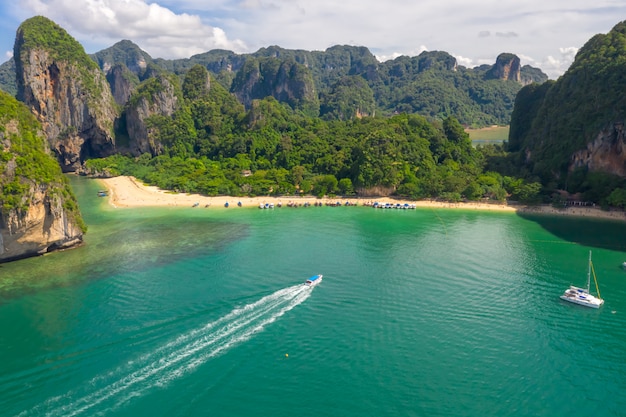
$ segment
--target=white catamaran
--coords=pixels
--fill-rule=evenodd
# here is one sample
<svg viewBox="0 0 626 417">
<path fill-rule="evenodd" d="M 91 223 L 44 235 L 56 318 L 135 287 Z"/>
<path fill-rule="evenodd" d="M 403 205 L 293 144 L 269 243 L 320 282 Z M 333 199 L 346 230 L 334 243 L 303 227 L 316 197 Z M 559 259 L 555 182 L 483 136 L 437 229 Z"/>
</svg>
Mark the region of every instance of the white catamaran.
<svg viewBox="0 0 626 417">
<path fill-rule="evenodd" d="M 584 306 L 594 308 L 598 308 L 605 302 L 601 298 L 595 272 L 591 258 L 591 250 L 589 254 L 587 281 L 587 285 L 586 289 L 573 286 L 569 287 L 560 298 L 567 301 Z M 590 294 L 590 280 L 592 271 L 596 288 L 597 296 Z"/>
</svg>

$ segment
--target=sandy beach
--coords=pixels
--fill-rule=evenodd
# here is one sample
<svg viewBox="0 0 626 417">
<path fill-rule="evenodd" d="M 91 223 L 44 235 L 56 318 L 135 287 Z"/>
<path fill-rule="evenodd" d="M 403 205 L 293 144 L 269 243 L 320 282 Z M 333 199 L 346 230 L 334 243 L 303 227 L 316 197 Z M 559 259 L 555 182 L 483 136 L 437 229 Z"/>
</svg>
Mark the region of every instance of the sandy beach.
<svg viewBox="0 0 626 417">
<path fill-rule="evenodd" d="M 108 191 L 110 204 L 117 208 L 158 206 L 195 207 L 205 209 L 224 209 L 227 202 L 229 208 L 239 209 L 238 202 L 244 208 L 256 208 L 267 203 L 285 207 L 291 204 L 300 206 L 306 203 L 312 205 L 316 203 L 325 205 L 339 202 L 343 205 L 347 202 L 356 205 L 370 205 L 375 201 L 386 203 L 414 204 L 418 207 L 475 210 L 521 212 L 536 214 L 559 215 L 617 220 L 626 221 L 626 213 L 622 211 L 604 211 L 596 207 L 575 206 L 559 209 L 547 205 L 537 206 L 526 206 L 475 202 L 461 203 L 451 203 L 428 200 L 413 201 L 390 198 L 347 198 L 343 197 L 327 198 L 318 198 L 311 196 L 300 197 L 292 196 L 234 197 L 222 196 L 212 197 L 194 194 L 177 193 L 152 186 L 145 185 L 135 178 L 126 176 L 98 179 Z"/>
</svg>

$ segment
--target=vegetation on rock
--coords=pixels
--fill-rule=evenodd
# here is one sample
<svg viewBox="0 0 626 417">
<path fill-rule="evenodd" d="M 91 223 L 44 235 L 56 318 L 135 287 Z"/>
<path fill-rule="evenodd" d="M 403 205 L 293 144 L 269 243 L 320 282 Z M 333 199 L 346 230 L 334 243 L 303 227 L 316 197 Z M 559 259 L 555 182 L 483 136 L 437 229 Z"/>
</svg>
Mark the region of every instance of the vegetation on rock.
<svg viewBox="0 0 626 417">
<path fill-rule="evenodd" d="M 566 190 L 571 193 L 581 193 L 584 200 L 606 205 L 613 191 L 624 187 L 625 181 L 609 169 L 595 169 L 589 166 L 574 166 L 573 157 L 576 152 L 594 152 L 594 144 L 603 130 L 623 125 L 626 118 L 626 98 L 622 93 L 626 87 L 626 21 L 618 24 L 607 34 L 599 34 L 590 39 L 578 52 L 574 62 L 565 74 L 556 81 L 524 87 L 517 96 L 512 116 L 508 149 L 512 153 L 511 161 L 519 170 L 519 175 L 543 183 L 548 195 L 559 189 Z"/>
<path fill-rule="evenodd" d="M 155 156 L 149 154 L 133 157 L 116 155 L 105 159 L 88 160 L 86 165 L 90 172 L 99 175 L 133 175 L 149 183 L 167 189 L 211 195 L 291 195 L 305 193 L 320 195 L 357 192 L 361 195 L 373 195 L 381 188 L 400 196 L 411 198 L 441 197 L 450 200 L 491 198 L 502 201 L 510 192 L 504 186 L 515 182 L 496 173 L 483 171 L 485 160 L 483 153 L 473 147 L 461 124 L 455 118 L 447 118 L 441 123 L 431 123 L 425 117 L 404 114 L 386 118 L 365 117 L 361 119 L 330 120 L 308 117 L 271 97 L 261 100 L 254 100 L 247 112 L 219 83 L 211 82 L 208 93 L 205 88 L 208 73 L 203 67 L 197 66 L 188 72 L 183 84 L 184 102 L 173 117 L 153 119 L 155 138 L 163 144 L 163 153 Z"/>
<path fill-rule="evenodd" d="M 153 76 L 156 67 L 183 77 L 195 64 L 205 67 L 222 86 L 239 97 L 247 107 L 253 100 L 271 96 L 312 117 L 320 115 L 327 119 L 346 116 L 345 112 L 335 110 L 352 100 L 351 108 L 368 109 L 367 112 L 348 112 L 359 118 L 363 113 L 387 116 L 399 113 L 417 113 L 427 117 L 443 119 L 452 115 L 465 125 L 478 127 L 496 124 L 508 125 L 515 95 L 522 85 L 534 82 L 541 83 L 548 79 L 538 68 L 523 66 L 520 73 L 521 83 L 493 77 L 495 65 L 485 65 L 471 69 L 457 65 L 456 59 L 446 52 L 426 51 L 415 57 L 402 56 L 382 63 L 365 47 L 338 45 L 321 51 L 290 50 L 274 46 L 259 49 L 256 53 L 239 55 L 229 51 L 215 50 L 178 60 L 153 59 L 130 41 L 122 41 L 91 56 L 105 71 L 116 64 L 124 64 L 142 80 Z M 341 85 L 350 79 L 359 90 L 350 97 L 340 98 L 337 94 L 346 96 Z M 498 60 L 508 57 L 517 58 L 514 54 L 502 54 Z M 2 83 L 0 77 L 0 86 L 10 91 L 11 85 Z M 374 95 L 374 109 L 369 111 L 372 106 L 369 89 Z M 369 87 L 368 91 L 358 79 L 362 79 Z"/>
<path fill-rule="evenodd" d="M 86 227 L 80 215 L 76 201 L 71 189 L 58 164 L 50 154 L 42 131 L 41 126 L 26 106 L 7 94 L 0 91 L 0 201 L 2 214 L 6 215 L 10 210 L 27 211 L 30 205 L 29 194 L 32 188 L 46 189 L 50 195 L 63 200 L 63 204 L 68 213 L 85 232 Z"/>
</svg>

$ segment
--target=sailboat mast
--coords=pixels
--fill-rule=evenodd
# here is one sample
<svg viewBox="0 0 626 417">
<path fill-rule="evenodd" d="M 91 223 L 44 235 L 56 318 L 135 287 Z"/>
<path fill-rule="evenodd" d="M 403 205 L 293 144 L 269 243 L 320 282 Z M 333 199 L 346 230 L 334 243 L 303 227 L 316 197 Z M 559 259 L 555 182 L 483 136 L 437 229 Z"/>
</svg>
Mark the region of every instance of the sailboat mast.
<svg viewBox="0 0 626 417">
<path fill-rule="evenodd" d="M 588 270 L 587 289 L 587 293 L 589 293 L 590 289 L 590 284 L 591 266 L 591 249 L 589 252 Z"/>
</svg>

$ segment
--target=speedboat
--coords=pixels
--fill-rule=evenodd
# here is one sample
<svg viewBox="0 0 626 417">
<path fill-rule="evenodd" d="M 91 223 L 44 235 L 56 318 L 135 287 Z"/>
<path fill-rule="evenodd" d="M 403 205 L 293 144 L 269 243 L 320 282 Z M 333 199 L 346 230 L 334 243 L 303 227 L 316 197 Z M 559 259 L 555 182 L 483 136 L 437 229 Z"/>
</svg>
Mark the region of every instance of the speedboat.
<svg viewBox="0 0 626 417">
<path fill-rule="evenodd" d="M 304 285 L 312 287 L 317 285 L 322 281 L 323 277 L 323 275 L 319 274 L 320 275 L 315 275 L 311 277 L 305 281 Z"/>
</svg>

